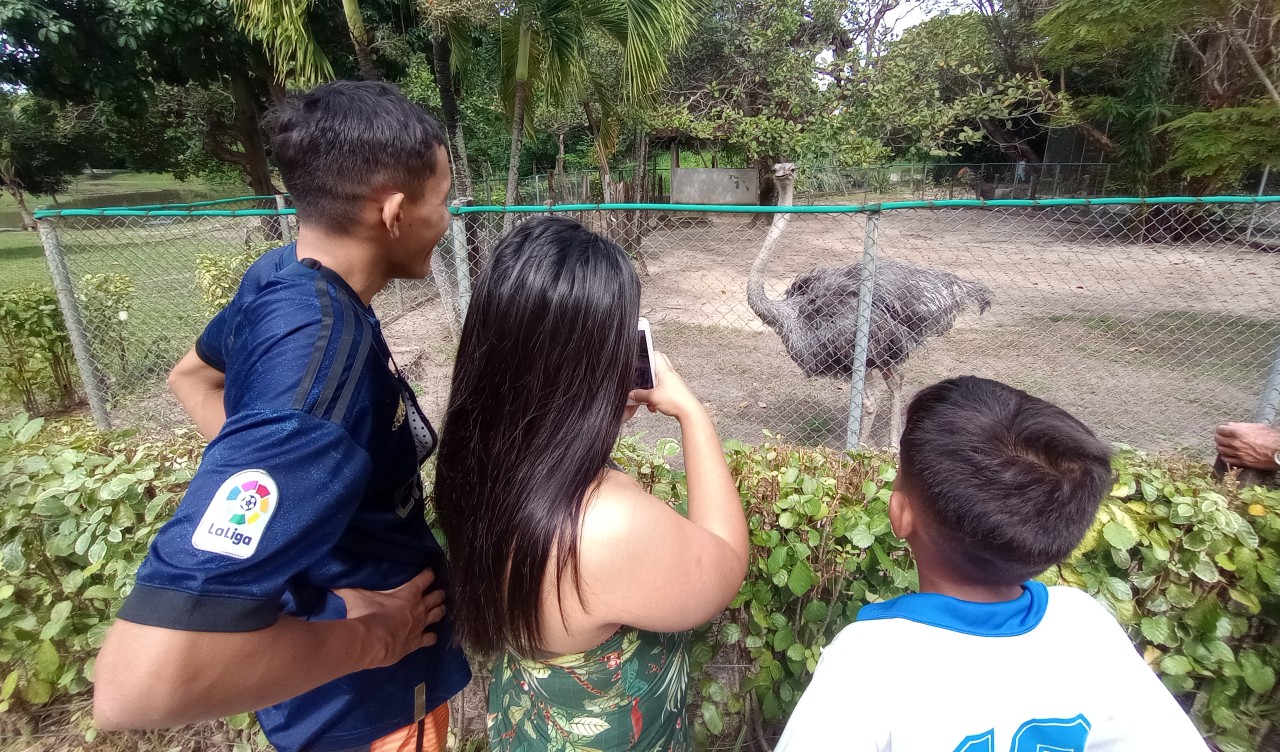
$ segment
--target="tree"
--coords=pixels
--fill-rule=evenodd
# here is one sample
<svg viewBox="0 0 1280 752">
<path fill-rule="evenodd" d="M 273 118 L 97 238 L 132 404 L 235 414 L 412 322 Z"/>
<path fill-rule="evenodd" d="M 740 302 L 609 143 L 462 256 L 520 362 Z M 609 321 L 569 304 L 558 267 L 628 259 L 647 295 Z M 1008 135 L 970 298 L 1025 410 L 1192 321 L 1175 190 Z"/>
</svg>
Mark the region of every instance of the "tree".
<svg viewBox="0 0 1280 752">
<path fill-rule="evenodd" d="M 7 92 L 0 88 L 0 182 L 19 207 L 24 230 L 36 230 L 36 224 L 25 200 L 25 194 L 52 196 L 64 190 L 75 176 L 86 167 L 89 144 L 86 113 L 76 108 L 61 108 L 56 104 L 27 93 Z"/>
<path fill-rule="evenodd" d="M 206 111 L 205 145 L 213 156 L 239 168 L 254 194 L 275 193 L 261 123 L 268 102 L 283 91 L 270 85 L 275 76 L 261 50 L 235 28 L 228 7 L 216 0 L 174 0 L 164 3 L 114 3 L 102 0 L 57 4 L 39 0 L 0 5 L 4 42 L 0 47 L 0 82 L 25 88 L 39 96 L 70 105 L 97 105 L 121 118 L 144 122 L 158 86 L 193 86 L 225 93 L 230 105 L 226 113 Z"/>
<path fill-rule="evenodd" d="M 499 18 L 504 99 L 508 104 L 512 130 L 506 201 L 508 207 L 516 201 L 522 137 L 530 126 L 535 109 L 534 92 L 542 89 L 554 101 L 576 101 L 583 102 L 596 140 L 607 145 L 610 113 L 606 108 L 618 101 L 642 100 L 654 94 L 667 73 L 666 56 L 679 47 L 692 31 L 692 10 L 688 0 L 523 0 Z M 592 39 L 607 39 L 621 55 L 621 96 L 604 92 L 589 64 Z M 586 91 L 598 99 L 599 116 L 592 109 Z M 509 226 L 512 215 L 504 215 L 504 227 Z"/>
<path fill-rule="evenodd" d="M 1197 190 L 1231 188 L 1248 169 L 1275 161 L 1280 149 L 1280 134 L 1275 127 L 1280 111 L 1280 16 L 1274 1 L 1246 2 L 1239 0 L 1062 0 L 1036 24 L 1044 39 L 1041 53 L 1047 62 L 1062 69 L 1065 80 L 1077 82 L 1083 111 L 1097 118 L 1109 120 L 1120 135 L 1116 145 L 1131 180 L 1141 189 L 1154 180 L 1189 181 Z"/>
<path fill-rule="evenodd" d="M 462 115 L 459 103 L 462 93 L 461 83 L 471 58 L 474 33 L 480 24 L 491 19 L 493 5 L 481 0 L 426 0 L 421 5 L 425 18 L 425 24 L 431 33 L 431 68 L 434 81 L 439 92 L 442 120 L 449 138 L 449 149 L 454 171 L 455 195 L 471 197 L 473 193 L 471 174 L 462 123 Z"/>
<path fill-rule="evenodd" d="M 1040 75 L 1009 70 L 1007 56 L 999 54 L 990 41 L 990 26 L 979 13 L 938 16 L 908 29 L 899 40 L 890 43 L 867 81 L 871 115 L 886 142 L 935 156 L 955 155 L 958 146 L 989 139 L 1013 160 L 1023 160 L 1032 165 L 1040 164 L 1045 127 L 1051 117 L 1064 118 L 1069 112 L 1069 103 Z"/>
<path fill-rule="evenodd" d="M 276 68 L 303 86 L 312 86 L 334 78 L 334 69 L 312 30 L 311 12 L 313 5 L 312 0 L 231 0 L 240 27 L 252 38 L 262 43 Z M 343 16 L 360 75 L 365 80 L 376 80 L 380 78 L 374 65 L 370 41 L 359 0 L 342 0 Z"/>
<path fill-rule="evenodd" d="M 878 141 L 867 134 L 865 76 L 881 54 L 890 30 L 885 18 L 900 0 L 869 0 L 865 2 L 796 2 L 792 0 L 716 0 L 708 4 L 684 56 L 675 65 L 671 84 L 650 121 L 654 133 L 673 142 L 707 144 L 741 155 L 754 164 L 760 179 L 760 203 L 771 203 L 773 184 L 769 168 L 782 158 L 816 164 L 854 164 L 880 160 L 886 153 Z"/>
</svg>

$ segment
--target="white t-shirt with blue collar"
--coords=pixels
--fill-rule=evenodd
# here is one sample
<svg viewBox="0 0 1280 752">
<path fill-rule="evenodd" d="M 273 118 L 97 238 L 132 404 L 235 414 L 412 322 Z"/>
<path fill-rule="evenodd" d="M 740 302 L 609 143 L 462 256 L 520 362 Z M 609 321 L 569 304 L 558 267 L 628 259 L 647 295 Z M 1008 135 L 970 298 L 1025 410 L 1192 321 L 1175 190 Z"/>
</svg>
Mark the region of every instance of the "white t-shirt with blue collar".
<svg viewBox="0 0 1280 752">
<path fill-rule="evenodd" d="M 809 686 L 788 723 L 775 752 L 837 751 L 868 752 L 1113 752 L 1121 751 L 1205 752 L 1208 748 L 1191 721 L 1140 655 L 1113 616 L 1084 591 L 1027 582 L 1019 599 L 1001 603 L 973 603 L 933 593 L 912 594 L 862 607 L 857 618 L 826 647 Z"/>
</svg>

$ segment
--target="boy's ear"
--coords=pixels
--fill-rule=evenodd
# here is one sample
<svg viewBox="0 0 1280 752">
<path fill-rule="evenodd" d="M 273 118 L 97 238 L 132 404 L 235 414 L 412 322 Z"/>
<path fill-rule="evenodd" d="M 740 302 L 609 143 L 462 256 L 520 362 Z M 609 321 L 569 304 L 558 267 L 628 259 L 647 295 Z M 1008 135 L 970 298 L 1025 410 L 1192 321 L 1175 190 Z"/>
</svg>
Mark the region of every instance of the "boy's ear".
<svg viewBox="0 0 1280 752">
<path fill-rule="evenodd" d="M 912 536 L 915 532 L 916 524 L 912 507 L 910 500 L 902 490 L 894 489 L 891 494 L 888 510 L 892 529 L 896 536 L 905 540 Z"/>
<path fill-rule="evenodd" d="M 381 219 L 392 238 L 399 238 L 401 214 L 405 198 L 405 194 L 397 192 L 389 194 L 383 199 L 381 206 Z"/>
</svg>

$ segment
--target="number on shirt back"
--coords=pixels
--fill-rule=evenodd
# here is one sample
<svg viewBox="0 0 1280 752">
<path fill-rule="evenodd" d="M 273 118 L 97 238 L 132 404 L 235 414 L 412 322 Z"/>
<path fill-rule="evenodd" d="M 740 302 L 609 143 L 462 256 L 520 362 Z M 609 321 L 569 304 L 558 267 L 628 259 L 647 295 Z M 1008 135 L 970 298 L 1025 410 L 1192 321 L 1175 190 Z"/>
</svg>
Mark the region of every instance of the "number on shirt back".
<svg viewBox="0 0 1280 752">
<path fill-rule="evenodd" d="M 1013 736 L 1009 752 L 1084 752 L 1091 726 L 1086 716 L 1079 715 L 1069 719 L 1032 719 L 1022 724 Z M 955 748 L 954 752 L 995 752 L 995 733 L 993 729 L 967 737 Z"/>
</svg>

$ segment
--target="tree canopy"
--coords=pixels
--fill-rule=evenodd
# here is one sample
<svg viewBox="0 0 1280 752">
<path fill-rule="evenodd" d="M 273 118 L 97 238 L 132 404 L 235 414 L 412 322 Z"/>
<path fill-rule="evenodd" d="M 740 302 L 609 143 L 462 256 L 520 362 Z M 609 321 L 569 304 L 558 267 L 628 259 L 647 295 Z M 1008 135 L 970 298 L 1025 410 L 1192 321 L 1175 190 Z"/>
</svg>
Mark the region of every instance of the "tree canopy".
<svg viewBox="0 0 1280 752">
<path fill-rule="evenodd" d="M 96 125 L 88 147 L 46 144 L 66 165 L 90 162 L 109 152 L 114 163 L 184 175 L 236 170 L 255 193 L 274 190 L 263 116 L 288 91 L 340 76 L 392 80 L 439 116 L 450 134 L 452 160 L 463 191 L 485 175 L 506 175 L 506 200 L 516 199 L 516 178 L 553 165 L 600 168 L 608 193 L 611 162 L 648 158 L 648 144 L 699 149 L 762 168 L 779 158 L 817 166 L 871 165 L 895 161 L 947 161 L 978 153 L 1034 165 L 1042 160 L 1052 128 L 1074 128 L 1093 143 L 1126 189 L 1142 192 L 1230 190 L 1263 165 L 1280 163 L 1280 54 L 1275 0 L 955 0 L 952 6 L 908 0 L 537 0 L 497 3 L 480 0 L 351 0 L 322 6 L 300 0 L 85 0 L 6 0 L 0 4 L 0 84 L 42 103 L 31 112 L 91 113 Z M 20 132 L 11 114 L 5 122 L 11 144 Z M 28 191 L 47 179 L 26 170 Z M 906 10 L 916 23 L 899 29 Z M 61 179 L 48 160 L 48 181 Z"/>
</svg>

